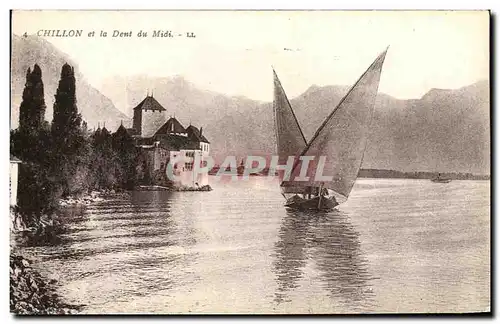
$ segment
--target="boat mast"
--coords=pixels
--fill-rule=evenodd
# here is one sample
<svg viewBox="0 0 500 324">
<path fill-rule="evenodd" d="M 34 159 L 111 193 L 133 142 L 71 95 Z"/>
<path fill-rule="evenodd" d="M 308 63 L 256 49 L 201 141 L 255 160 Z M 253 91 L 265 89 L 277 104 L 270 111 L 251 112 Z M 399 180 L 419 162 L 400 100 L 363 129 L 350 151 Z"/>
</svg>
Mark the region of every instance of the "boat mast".
<svg viewBox="0 0 500 324">
<path fill-rule="evenodd" d="M 323 183 L 321 183 L 319 187 L 318 200 L 318 209 L 321 209 L 322 197 Z"/>
</svg>

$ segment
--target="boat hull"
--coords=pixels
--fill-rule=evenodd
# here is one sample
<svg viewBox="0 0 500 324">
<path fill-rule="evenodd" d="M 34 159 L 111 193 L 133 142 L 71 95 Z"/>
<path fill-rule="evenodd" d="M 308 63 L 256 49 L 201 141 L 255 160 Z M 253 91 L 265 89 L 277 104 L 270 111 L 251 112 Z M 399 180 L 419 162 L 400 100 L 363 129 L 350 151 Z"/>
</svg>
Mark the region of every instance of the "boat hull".
<svg viewBox="0 0 500 324">
<path fill-rule="evenodd" d="M 315 210 L 320 211 L 331 210 L 335 208 L 335 207 L 339 205 L 334 198 L 330 198 L 322 197 L 321 199 L 321 203 L 320 205 L 319 197 L 315 197 L 311 199 L 305 199 L 295 196 L 290 199 L 285 203 L 285 207 L 292 209 L 303 210 Z"/>
<path fill-rule="evenodd" d="M 451 182 L 451 179 L 433 179 L 430 181 L 437 183 L 447 183 Z"/>
</svg>

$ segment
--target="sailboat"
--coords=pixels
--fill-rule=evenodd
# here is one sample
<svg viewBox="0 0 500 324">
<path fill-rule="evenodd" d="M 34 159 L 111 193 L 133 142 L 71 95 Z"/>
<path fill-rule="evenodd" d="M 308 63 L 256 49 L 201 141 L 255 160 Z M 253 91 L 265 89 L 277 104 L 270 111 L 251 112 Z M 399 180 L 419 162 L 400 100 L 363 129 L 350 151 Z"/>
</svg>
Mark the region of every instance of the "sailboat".
<svg viewBox="0 0 500 324">
<path fill-rule="evenodd" d="M 440 174 L 442 173 L 438 173 L 437 177 L 432 178 L 431 180 L 432 182 L 441 183 L 448 183 L 452 181 L 451 178 L 445 177 Z"/>
<path fill-rule="evenodd" d="M 307 142 L 290 103 L 276 73 L 273 68 L 274 84 L 274 98 L 273 105 L 277 143 L 278 161 L 280 165 L 287 164 L 288 159 L 291 155 L 294 160 L 293 167 L 288 175 L 284 173 L 280 173 L 282 193 L 286 200 L 285 206 L 289 208 L 312 210 L 327 210 L 332 209 L 347 200 L 357 177 L 363 158 L 366 146 L 369 127 L 371 122 L 375 100 L 377 95 L 381 72 L 387 49 L 375 59 L 323 122 L 309 142 Z"/>
</svg>

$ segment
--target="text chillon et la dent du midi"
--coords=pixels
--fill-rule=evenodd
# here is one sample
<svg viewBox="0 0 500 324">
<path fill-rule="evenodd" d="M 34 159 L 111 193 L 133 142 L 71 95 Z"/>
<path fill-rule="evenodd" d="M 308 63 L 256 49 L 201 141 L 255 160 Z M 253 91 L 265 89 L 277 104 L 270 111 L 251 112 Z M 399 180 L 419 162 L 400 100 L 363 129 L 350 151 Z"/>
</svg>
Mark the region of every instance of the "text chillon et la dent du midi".
<svg viewBox="0 0 500 324">
<path fill-rule="evenodd" d="M 85 37 L 83 36 L 92 37 L 96 36 L 105 37 L 115 37 L 120 38 L 133 37 L 134 35 L 132 31 L 127 31 L 113 30 L 112 32 L 100 31 L 97 35 L 95 31 L 90 31 L 86 33 L 81 29 L 42 29 L 38 30 L 36 35 L 40 37 Z M 149 36 L 149 34 L 153 37 L 173 37 L 174 33 L 170 30 L 155 30 L 150 33 L 145 31 L 141 31 L 137 32 L 136 36 L 141 37 L 145 37 Z M 195 35 L 191 32 L 187 32 L 189 33 L 185 33 L 187 37 L 192 37 Z M 182 34 L 178 34 L 178 36 L 185 36 Z"/>
</svg>

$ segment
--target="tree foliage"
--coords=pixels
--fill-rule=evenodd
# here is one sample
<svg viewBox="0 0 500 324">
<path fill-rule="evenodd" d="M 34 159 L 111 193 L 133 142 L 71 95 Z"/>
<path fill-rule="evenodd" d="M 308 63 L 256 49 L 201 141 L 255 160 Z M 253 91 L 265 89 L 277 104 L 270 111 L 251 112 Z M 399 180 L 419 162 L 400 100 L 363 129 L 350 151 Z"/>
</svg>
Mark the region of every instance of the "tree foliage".
<svg viewBox="0 0 500 324">
<path fill-rule="evenodd" d="M 29 68 L 20 111 L 20 125 L 18 129 L 11 132 L 11 153 L 22 160 L 19 171 L 18 198 L 18 209 L 22 215 L 27 216 L 27 223 L 38 220 L 43 214 L 50 214 L 56 209 L 58 200 L 63 197 L 82 195 L 93 190 L 110 189 L 132 189 L 136 182 L 136 166 L 138 154 L 133 139 L 122 125 L 113 135 L 105 127 L 90 134 L 87 124 L 78 112 L 76 97 L 76 84 L 74 68 L 65 63 L 61 71 L 61 77 L 55 97 L 53 119 L 51 124 L 44 121 L 45 109 L 41 68 L 36 64 L 32 72 Z"/>
<path fill-rule="evenodd" d="M 26 82 L 22 98 L 23 99 L 20 108 L 19 130 L 26 132 L 35 131 L 41 128 L 43 125 L 46 107 L 44 97 L 44 87 L 42 79 L 42 73 L 40 67 L 36 64 L 35 64 L 32 72 L 28 67 L 26 78 Z"/>
</svg>

